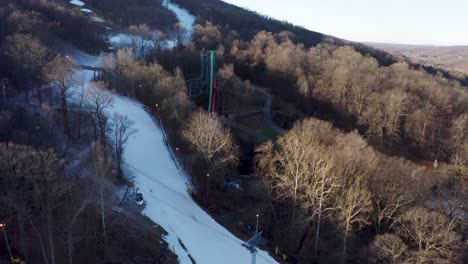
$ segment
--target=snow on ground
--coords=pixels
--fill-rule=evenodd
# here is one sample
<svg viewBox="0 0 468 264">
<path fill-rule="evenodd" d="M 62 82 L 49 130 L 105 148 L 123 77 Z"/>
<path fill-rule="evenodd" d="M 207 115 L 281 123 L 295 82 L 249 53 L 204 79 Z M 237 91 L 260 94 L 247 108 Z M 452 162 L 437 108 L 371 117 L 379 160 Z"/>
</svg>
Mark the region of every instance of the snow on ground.
<svg viewBox="0 0 468 264">
<path fill-rule="evenodd" d="M 119 47 L 128 47 L 132 46 L 132 37 L 130 34 L 120 33 L 118 34 L 117 34 L 110 36 L 109 41 L 110 42 L 112 46 Z M 136 40 L 138 43 L 141 38 L 137 37 Z"/>
<path fill-rule="evenodd" d="M 169 0 L 164 0 L 163 4 L 167 6 L 169 10 L 173 11 L 180 22 L 185 28 L 187 31 L 187 33 L 186 40 L 192 39 L 191 38 L 193 30 L 193 26 L 195 22 L 195 17 L 186 10 L 186 9 L 182 8 L 178 5 L 173 3 Z"/>
<path fill-rule="evenodd" d="M 144 110 L 142 105 L 134 100 L 113 93 L 113 106 L 109 113 L 116 112 L 125 115 L 134 122 L 134 128 L 138 130 L 135 135 L 129 139 L 124 155 L 124 171 L 127 178 L 134 179 L 135 186 L 143 193 L 145 200 L 145 208 L 142 213 L 166 230 L 168 234 L 165 238 L 171 248 L 179 258 L 179 263 L 192 263 L 188 254 L 198 263 L 209 264 L 226 264 L 249 263 L 251 257 L 249 251 L 241 246 L 242 241 L 236 237 L 218 223 L 193 201 L 186 191 L 186 178 L 179 171 L 164 141 L 162 130 L 156 124 L 152 117 Z M 91 65 L 99 65 L 101 56 L 95 57 L 84 53 L 76 49 L 69 47 L 63 51 L 79 63 Z M 264 264 L 277 262 L 266 253 L 268 252 L 260 251 L 257 255 L 257 263 Z M 93 74 L 87 70 L 81 73 L 91 78 Z"/>
<path fill-rule="evenodd" d="M 81 1 L 77 0 L 71 0 L 70 3 L 77 6 L 81 6 L 80 7 L 85 5 L 85 3 Z"/>
<path fill-rule="evenodd" d="M 98 23 L 103 23 L 106 21 L 102 18 L 94 16 L 93 18 L 92 16 L 93 21 L 97 22 Z"/>
<path fill-rule="evenodd" d="M 71 0 L 70 3 L 77 6 L 82 7 L 86 4 L 85 3 L 79 0 Z M 98 23 L 104 23 L 105 21 L 105 20 L 99 17 L 94 16 L 93 15 L 92 20 Z M 79 9 L 83 12 L 90 14 L 94 13 L 93 12 L 91 9 L 85 8 L 84 8 Z"/>
<path fill-rule="evenodd" d="M 102 52 L 99 56 L 96 56 L 90 55 L 80 50 L 75 47 L 69 45 L 62 48 L 61 51 L 62 54 L 69 56 L 78 64 L 86 66 L 99 66 L 101 62 L 101 60 L 104 55 Z"/>
<path fill-rule="evenodd" d="M 177 18 L 182 24 L 187 31 L 187 33 L 185 37 L 185 41 L 190 41 L 192 34 L 192 28 L 195 22 L 195 17 L 189 13 L 186 9 L 184 9 L 177 5 L 172 3 L 168 0 L 165 0 L 163 4 L 168 7 L 168 9 L 174 12 Z M 109 41 L 111 45 L 118 48 L 123 47 L 132 47 L 132 40 L 134 37 L 137 43 L 141 42 L 141 37 L 135 37 L 130 34 L 121 33 L 110 36 Z M 164 44 L 164 48 L 170 48 L 174 47 L 176 43 L 175 40 L 166 40 Z M 153 47 L 153 42 L 149 40 L 144 40 L 144 45 L 149 48 Z"/>
<path fill-rule="evenodd" d="M 111 35 L 109 39 L 109 42 L 112 46 L 117 48 L 132 47 L 133 43 L 133 38 L 139 47 L 140 44 L 142 39 L 142 38 L 138 36 L 134 36 L 130 34 L 123 33 L 119 33 L 117 34 Z M 163 48 L 171 48 L 175 46 L 175 41 L 173 40 L 165 40 L 163 46 Z M 151 48 L 153 47 L 154 43 L 150 40 L 143 40 L 144 45 L 146 49 Z"/>
</svg>

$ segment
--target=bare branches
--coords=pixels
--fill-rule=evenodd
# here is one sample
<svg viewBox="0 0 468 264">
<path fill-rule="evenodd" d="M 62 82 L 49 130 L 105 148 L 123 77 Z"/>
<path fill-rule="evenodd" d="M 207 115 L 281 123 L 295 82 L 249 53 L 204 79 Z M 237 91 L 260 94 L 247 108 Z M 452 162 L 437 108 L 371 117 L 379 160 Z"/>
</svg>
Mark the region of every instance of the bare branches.
<svg viewBox="0 0 468 264">
<path fill-rule="evenodd" d="M 209 175 L 216 171 L 219 173 L 221 169 L 231 166 L 237 165 L 238 161 L 238 147 L 234 142 L 232 135 L 229 129 L 222 126 L 221 122 L 214 116 L 210 113 L 200 111 L 196 111 L 192 116 L 182 133 L 183 138 L 186 140 L 197 154 L 199 158 L 205 161 L 209 167 L 209 171 L 207 175 L 207 192 L 209 188 Z"/>
<path fill-rule="evenodd" d="M 52 61 L 47 64 L 44 71 L 47 79 L 53 84 L 58 91 L 60 99 L 62 110 L 64 129 L 66 134 L 70 137 L 70 130 L 68 112 L 68 100 L 70 96 L 70 90 L 72 86 L 77 84 L 77 80 L 72 68 L 76 67 L 76 66 L 72 59 L 66 56 L 57 55 Z"/>
<path fill-rule="evenodd" d="M 344 189 L 342 195 L 337 201 L 337 206 L 338 210 L 336 212 L 340 227 L 342 228 L 343 234 L 343 241 L 342 262 L 346 264 L 347 242 L 348 237 L 365 226 L 371 224 L 370 215 L 372 211 L 371 193 L 370 193 L 365 184 L 364 179 L 359 175 L 352 184 Z"/>
<path fill-rule="evenodd" d="M 23 80 L 24 79 L 32 83 L 37 84 L 42 80 L 42 69 L 46 63 L 50 53 L 48 48 L 43 45 L 39 40 L 29 35 L 16 33 L 6 38 L 3 48 L 5 52 L 12 60 L 17 69 L 18 79 Z"/>
<path fill-rule="evenodd" d="M 127 144 L 128 140 L 133 134 L 137 132 L 137 130 L 133 128 L 134 122 L 128 119 L 127 116 L 124 116 L 116 112 L 114 112 L 111 118 L 112 137 L 113 139 L 114 148 L 116 155 L 116 161 L 118 168 L 119 175 L 121 171 L 122 158 L 124 150 Z"/>
<path fill-rule="evenodd" d="M 108 119 L 105 112 L 112 104 L 112 95 L 107 91 L 103 87 L 105 83 L 99 82 L 95 82 L 86 88 L 86 94 L 87 98 L 86 106 L 89 110 L 93 121 L 94 131 L 95 140 L 99 140 L 100 142 L 105 144 L 107 137 L 106 139 L 107 128 L 108 130 L 107 121 Z"/>
<path fill-rule="evenodd" d="M 408 240 L 408 244 L 414 253 L 411 257 L 411 262 L 418 263 L 426 263 L 428 260 L 439 263 L 460 263 L 462 246 L 461 237 L 454 230 L 454 221 L 450 221 L 447 217 L 439 213 L 420 207 L 416 207 L 406 212 L 399 223 L 397 233 L 403 238 Z"/>
<path fill-rule="evenodd" d="M 209 162 L 212 169 L 213 170 L 220 167 L 236 164 L 238 160 L 237 155 L 238 151 L 237 147 L 234 143 L 231 133 L 228 129 L 223 127 L 219 120 L 218 120 L 209 113 L 199 111 L 194 114 L 183 132 L 184 137 L 201 156 Z"/>
</svg>

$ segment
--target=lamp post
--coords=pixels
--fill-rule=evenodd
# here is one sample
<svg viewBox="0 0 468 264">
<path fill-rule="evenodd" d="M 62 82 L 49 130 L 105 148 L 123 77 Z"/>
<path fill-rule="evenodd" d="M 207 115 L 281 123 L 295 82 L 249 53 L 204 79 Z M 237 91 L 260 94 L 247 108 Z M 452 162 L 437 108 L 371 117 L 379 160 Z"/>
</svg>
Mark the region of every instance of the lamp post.
<svg viewBox="0 0 468 264">
<path fill-rule="evenodd" d="M 206 181 L 206 194 L 208 197 L 209 187 L 209 178 L 210 174 L 208 173 L 205 175 L 207 176 Z"/>
<path fill-rule="evenodd" d="M 2 229 L 5 241 L 9 254 L 11 263 L 13 263 L 13 257 L 11 251 L 10 244 L 9 246 L 8 238 L 6 232 L 6 224 L 2 223 L 0 223 L 0 229 Z"/>
<path fill-rule="evenodd" d="M 255 234 L 259 233 L 258 232 L 259 220 L 259 213 L 257 213 L 256 216 L 256 227 Z"/>
</svg>

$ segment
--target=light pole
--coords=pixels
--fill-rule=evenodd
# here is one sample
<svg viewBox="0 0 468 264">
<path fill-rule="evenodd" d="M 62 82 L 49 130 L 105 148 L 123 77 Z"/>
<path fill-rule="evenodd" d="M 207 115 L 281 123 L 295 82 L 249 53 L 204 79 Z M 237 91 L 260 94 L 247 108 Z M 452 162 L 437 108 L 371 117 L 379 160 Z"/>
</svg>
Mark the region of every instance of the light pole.
<svg viewBox="0 0 468 264">
<path fill-rule="evenodd" d="M 255 234 L 259 233 L 258 232 L 259 220 L 259 213 L 257 213 L 256 216 L 256 227 Z"/>
<path fill-rule="evenodd" d="M 11 263 L 13 263 L 13 257 L 11 251 L 11 249 L 9 244 L 8 239 L 6 232 L 6 224 L 2 223 L 0 223 L 0 228 L 2 229 L 4 237 L 6 244 L 9 254 Z"/>
<path fill-rule="evenodd" d="M 207 176 L 206 181 L 206 194 L 208 197 L 209 187 L 209 178 L 210 174 L 208 173 L 205 175 Z"/>
<path fill-rule="evenodd" d="M 251 264 L 256 264 L 256 255 L 258 251 L 257 246 L 257 244 L 264 244 L 268 241 L 261 237 L 263 231 L 259 232 L 258 233 L 259 219 L 259 213 L 257 213 L 256 216 L 256 227 L 254 236 L 244 243 L 241 245 L 247 248 L 251 254 Z"/>
</svg>

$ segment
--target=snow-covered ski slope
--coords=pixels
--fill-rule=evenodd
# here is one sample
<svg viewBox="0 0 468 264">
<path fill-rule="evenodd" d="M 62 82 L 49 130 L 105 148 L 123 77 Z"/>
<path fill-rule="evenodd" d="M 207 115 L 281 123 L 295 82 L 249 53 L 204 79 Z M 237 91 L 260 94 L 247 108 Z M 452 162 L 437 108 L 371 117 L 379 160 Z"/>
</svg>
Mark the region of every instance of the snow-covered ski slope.
<svg viewBox="0 0 468 264">
<path fill-rule="evenodd" d="M 249 263 L 251 257 L 249 251 L 241 246 L 242 241 L 236 237 L 218 223 L 192 200 L 187 192 L 186 179 L 183 173 L 179 171 L 171 154 L 165 143 L 163 133 L 154 118 L 144 110 L 143 105 L 132 99 L 112 93 L 113 99 L 113 105 L 108 114 L 117 112 L 128 117 L 134 124 L 134 128 L 138 131 L 129 140 L 124 153 L 124 172 L 127 177 L 134 181 L 136 187 L 144 194 L 145 206 L 143 213 L 156 223 L 163 227 L 168 233 L 165 239 L 178 257 L 180 263 L 192 264 L 189 255 L 198 263 L 207 264 L 232 264 Z M 92 65 L 100 65 L 100 57 L 94 57 L 75 49 L 70 48 L 63 51 L 77 62 Z M 264 264 L 277 262 L 266 253 L 268 252 L 260 251 L 257 255 L 257 263 Z M 88 71 L 83 71 L 79 74 L 85 74 L 91 82 L 92 73 Z"/>
<path fill-rule="evenodd" d="M 249 251 L 241 245 L 243 242 L 218 223 L 192 200 L 187 192 L 186 177 L 177 167 L 174 159 L 165 143 L 163 133 L 154 118 L 145 111 L 143 105 L 132 99 L 112 93 L 113 99 L 113 105 L 108 114 L 117 112 L 128 117 L 134 124 L 134 128 L 138 131 L 129 140 L 123 156 L 124 164 L 124 172 L 127 178 L 134 181 L 136 187 L 143 193 L 145 201 L 145 207 L 142 213 L 147 216 L 154 222 L 164 228 L 168 233 L 165 239 L 178 258 L 180 263 L 191 264 L 190 256 L 198 264 L 235 264 L 250 263 L 251 256 Z M 62 53 L 70 56 L 78 63 L 82 65 L 100 66 L 102 56 L 92 56 L 74 48 L 65 48 Z M 167 7 L 175 12 L 177 16 L 187 29 L 191 29 L 195 19 L 185 10 L 169 2 Z M 259 251 L 257 255 L 257 264 L 277 263 L 266 251 Z M 84 74 L 90 83 L 93 73 L 84 70 L 77 74 Z"/>
<path fill-rule="evenodd" d="M 126 171 L 126 176 L 134 176 L 134 183 L 144 195 L 146 203 L 143 213 L 160 225 L 169 233 L 166 240 L 178 256 L 181 263 L 191 263 L 188 254 L 198 263 L 216 264 L 221 263 L 249 263 L 250 255 L 247 249 L 241 246 L 241 241 L 220 225 L 197 205 L 187 193 L 184 176 L 178 170 L 165 144 L 162 132 L 155 124 L 154 120 L 143 110 L 141 105 L 127 98 L 115 96 L 113 111 L 126 115 L 135 123 L 135 127 L 138 131 L 136 135 L 129 140 L 124 156 Z M 259 252 L 258 263 L 274 263 L 273 259 L 264 252 Z M 188 251 L 184 250 L 179 240 L 183 243 Z"/>
<path fill-rule="evenodd" d="M 186 36 L 186 40 L 189 40 L 191 37 L 193 29 L 193 26 L 195 22 L 195 17 L 191 14 L 185 9 L 182 8 L 178 5 L 173 3 L 169 0 L 164 0 L 163 4 L 167 6 L 167 8 L 173 12 L 176 16 L 180 23 L 183 25 L 187 32 Z"/>
</svg>

